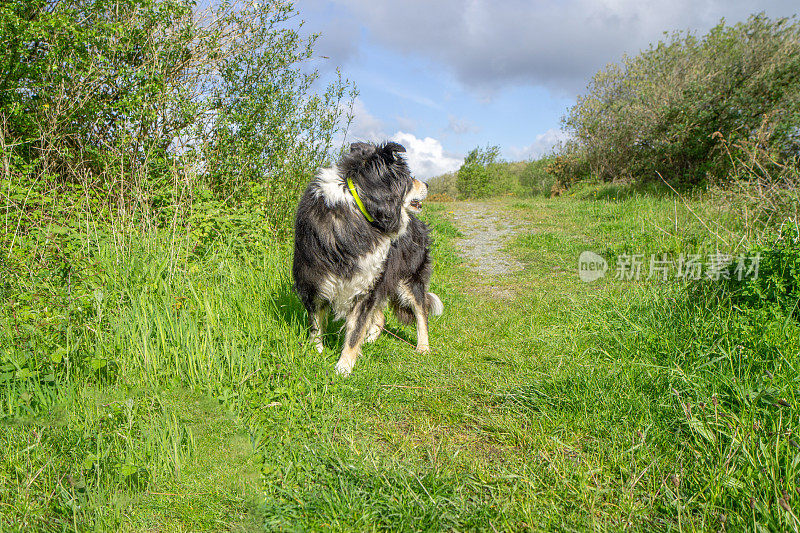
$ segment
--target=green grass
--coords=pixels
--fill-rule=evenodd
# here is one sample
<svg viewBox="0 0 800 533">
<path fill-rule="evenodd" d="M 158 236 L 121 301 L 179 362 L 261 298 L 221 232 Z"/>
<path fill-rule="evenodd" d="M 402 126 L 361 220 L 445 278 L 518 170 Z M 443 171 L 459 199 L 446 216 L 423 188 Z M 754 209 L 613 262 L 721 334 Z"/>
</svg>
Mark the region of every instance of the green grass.
<svg viewBox="0 0 800 533">
<path fill-rule="evenodd" d="M 445 314 L 431 322 L 432 354 L 419 356 L 408 343 L 386 334 L 365 349 L 350 379 L 332 375 L 342 340 L 335 325 L 328 330 L 325 353 L 318 355 L 307 343 L 304 312 L 291 290 L 289 249 L 264 242 L 261 253 L 245 257 L 222 249 L 200 260 L 185 261 L 185 251 L 166 240 L 147 235 L 122 248 L 99 246 L 93 255 L 103 277 L 81 298 L 61 313 L 62 334 L 48 338 L 38 310 L 5 307 L 2 314 L 0 529 L 88 530 L 531 530 L 638 529 L 651 530 L 796 529 L 793 507 L 800 478 L 796 411 L 800 334 L 796 321 L 734 309 L 714 288 L 606 280 L 586 285 L 576 277 L 577 254 L 588 248 L 608 256 L 625 252 L 685 252 L 722 246 L 691 213 L 668 198 L 637 196 L 623 199 L 540 199 L 497 204 L 507 216 L 526 221 L 532 229 L 507 246 L 526 265 L 523 272 L 491 282 L 511 290 L 511 297 L 495 298 L 458 259 L 446 204 L 425 207 L 436 240 L 433 288 L 445 304 Z M 414 331 L 389 318 L 388 330 L 413 344 Z"/>
</svg>

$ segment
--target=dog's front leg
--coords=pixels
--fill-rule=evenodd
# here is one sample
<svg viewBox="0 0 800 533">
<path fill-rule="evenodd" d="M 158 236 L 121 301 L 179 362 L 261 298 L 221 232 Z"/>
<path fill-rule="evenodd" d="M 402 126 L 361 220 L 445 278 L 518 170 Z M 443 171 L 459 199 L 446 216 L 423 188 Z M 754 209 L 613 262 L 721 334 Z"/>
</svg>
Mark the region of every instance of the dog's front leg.
<svg viewBox="0 0 800 533">
<path fill-rule="evenodd" d="M 346 319 L 346 330 L 344 347 L 341 356 L 336 365 L 335 369 L 336 373 L 345 376 L 350 374 L 359 355 L 367 328 L 370 323 L 375 306 L 375 301 L 373 295 L 357 303 L 348 315 Z"/>
<path fill-rule="evenodd" d="M 322 353 L 324 349 L 323 341 L 322 339 L 327 323 L 327 306 L 318 301 L 314 312 L 310 314 L 311 330 L 311 339 L 318 353 Z"/>
</svg>

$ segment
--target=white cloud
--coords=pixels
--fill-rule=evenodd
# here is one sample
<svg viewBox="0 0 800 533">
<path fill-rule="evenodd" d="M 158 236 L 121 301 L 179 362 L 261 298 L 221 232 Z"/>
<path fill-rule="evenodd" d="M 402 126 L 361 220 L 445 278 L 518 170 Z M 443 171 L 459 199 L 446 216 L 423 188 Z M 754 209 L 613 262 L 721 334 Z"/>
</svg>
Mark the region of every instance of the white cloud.
<svg viewBox="0 0 800 533">
<path fill-rule="evenodd" d="M 560 129 L 552 128 L 541 134 L 537 135 L 533 143 L 527 146 L 521 148 L 513 146 L 509 147 L 508 150 L 512 160 L 520 160 L 535 159 L 547 154 L 560 142 L 567 140 L 570 134 Z"/>
<path fill-rule="evenodd" d="M 353 120 L 350 126 L 347 137 L 353 140 L 379 142 L 386 138 L 384 122 L 370 113 L 362 100 L 356 97 L 353 106 Z"/>
<path fill-rule="evenodd" d="M 457 135 L 461 135 L 467 133 L 477 133 L 480 129 L 474 123 L 467 119 L 460 119 L 455 116 L 451 115 L 448 118 L 449 122 L 446 130 L 456 134 Z"/>
<path fill-rule="evenodd" d="M 413 175 L 420 179 L 426 180 L 431 177 L 454 171 L 460 168 L 463 160 L 446 154 L 439 140 L 429 137 L 421 139 L 410 133 L 399 131 L 392 136 L 391 140 L 402 144 L 406 149 L 406 158 Z"/>
</svg>

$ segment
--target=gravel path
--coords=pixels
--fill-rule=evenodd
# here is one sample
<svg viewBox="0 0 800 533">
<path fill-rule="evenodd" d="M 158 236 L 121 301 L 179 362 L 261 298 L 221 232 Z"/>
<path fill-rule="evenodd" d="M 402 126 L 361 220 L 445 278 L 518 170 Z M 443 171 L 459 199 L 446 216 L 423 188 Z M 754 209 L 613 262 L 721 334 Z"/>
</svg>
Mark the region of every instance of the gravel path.
<svg viewBox="0 0 800 533">
<path fill-rule="evenodd" d="M 447 210 L 464 237 L 456 242 L 461 254 L 483 276 L 498 276 L 523 269 L 522 264 L 503 250 L 508 241 L 527 229 L 523 221 L 517 220 L 504 212 L 502 206 L 478 202 L 456 202 L 448 205 Z"/>
</svg>

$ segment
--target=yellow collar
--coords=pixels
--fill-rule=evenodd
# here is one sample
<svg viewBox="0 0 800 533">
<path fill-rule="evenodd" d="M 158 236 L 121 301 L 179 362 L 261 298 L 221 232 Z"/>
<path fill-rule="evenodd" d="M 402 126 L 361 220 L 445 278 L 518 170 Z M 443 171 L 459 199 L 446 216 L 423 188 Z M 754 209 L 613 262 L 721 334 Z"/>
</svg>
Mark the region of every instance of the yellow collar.
<svg viewBox="0 0 800 533">
<path fill-rule="evenodd" d="M 363 204 L 360 198 L 357 193 L 356 189 L 352 181 L 352 179 L 348 177 L 347 180 L 348 187 L 359 209 L 365 217 L 370 223 L 374 222 L 373 217 L 368 213 Z"/>
</svg>

